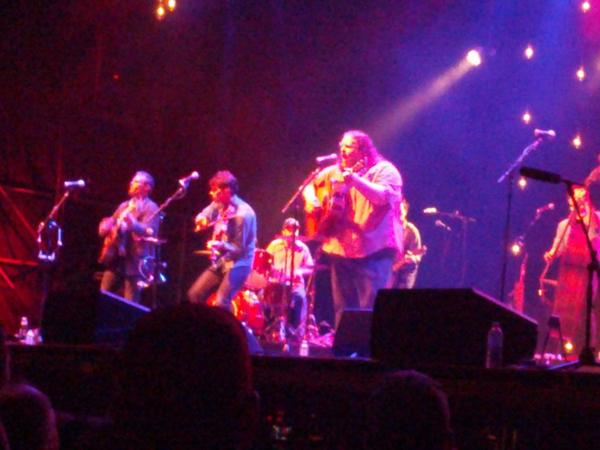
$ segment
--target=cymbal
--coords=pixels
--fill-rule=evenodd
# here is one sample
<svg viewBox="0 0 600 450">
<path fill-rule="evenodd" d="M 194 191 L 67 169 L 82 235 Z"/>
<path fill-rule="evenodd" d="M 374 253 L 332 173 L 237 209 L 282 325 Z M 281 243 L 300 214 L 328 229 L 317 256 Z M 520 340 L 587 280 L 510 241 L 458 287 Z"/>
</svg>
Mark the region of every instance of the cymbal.
<svg viewBox="0 0 600 450">
<path fill-rule="evenodd" d="M 140 240 L 151 244 L 160 245 L 167 243 L 167 240 L 165 239 L 153 237 L 141 237 Z"/>
</svg>

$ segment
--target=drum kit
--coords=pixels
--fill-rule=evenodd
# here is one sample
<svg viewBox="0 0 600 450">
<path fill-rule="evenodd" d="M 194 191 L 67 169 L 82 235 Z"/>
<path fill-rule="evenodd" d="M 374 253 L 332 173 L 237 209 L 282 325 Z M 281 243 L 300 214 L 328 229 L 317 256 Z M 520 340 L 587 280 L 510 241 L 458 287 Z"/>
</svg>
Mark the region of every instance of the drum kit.
<svg viewBox="0 0 600 450">
<path fill-rule="evenodd" d="M 243 287 L 232 300 L 232 312 L 236 318 L 250 329 L 252 333 L 264 342 L 279 344 L 285 344 L 287 334 L 286 329 L 287 325 L 288 301 L 289 286 L 276 280 L 273 275 L 274 271 L 272 267 L 273 257 L 270 253 L 263 249 L 256 249 L 255 252 L 251 271 Z M 212 293 L 207 302 L 210 306 L 216 304 L 216 293 Z M 206 256 L 203 250 L 193 252 L 198 255 Z"/>
</svg>

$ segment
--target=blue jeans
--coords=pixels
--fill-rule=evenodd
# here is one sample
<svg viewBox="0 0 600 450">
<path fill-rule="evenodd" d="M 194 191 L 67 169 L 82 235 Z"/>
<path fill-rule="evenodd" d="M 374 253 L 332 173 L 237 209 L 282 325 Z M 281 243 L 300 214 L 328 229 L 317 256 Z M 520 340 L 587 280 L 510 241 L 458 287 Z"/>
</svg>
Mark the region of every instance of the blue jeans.
<svg viewBox="0 0 600 450">
<path fill-rule="evenodd" d="M 222 267 L 211 267 L 205 270 L 195 281 L 189 289 L 187 294 L 190 302 L 195 303 L 206 302 L 209 296 L 216 290 L 216 305 L 231 312 L 232 311 L 231 304 L 233 298 L 241 288 L 249 275 L 251 267 L 247 266 L 235 267 L 225 271 Z"/>
<path fill-rule="evenodd" d="M 335 316 L 335 325 L 337 330 L 344 308 L 351 308 L 372 309 L 378 290 L 389 286 L 392 264 L 396 253 L 391 249 L 385 249 L 363 258 L 346 258 L 330 255 L 332 292 Z"/>
</svg>

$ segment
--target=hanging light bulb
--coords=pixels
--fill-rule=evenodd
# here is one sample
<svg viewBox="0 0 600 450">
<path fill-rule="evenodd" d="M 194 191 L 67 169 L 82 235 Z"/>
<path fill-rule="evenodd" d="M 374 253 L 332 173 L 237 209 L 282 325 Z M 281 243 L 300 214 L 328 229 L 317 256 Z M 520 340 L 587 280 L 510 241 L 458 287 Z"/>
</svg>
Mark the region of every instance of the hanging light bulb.
<svg viewBox="0 0 600 450">
<path fill-rule="evenodd" d="M 522 116 L 522 120 L 525 124 L 529 124 L 531 122 L 532 118 L 532 116 L 530 112 L 529 111 L 525 111 Z"/>
<path fill-rule="evenodd" d="M 530 60 L 533 58 L 534 54 L 534 50 L 531 44 L 529 44 L 524 51 L 524 55 L 526 59 Z"/>
<path fill-rule="evenodd" d="M 572 140 L 571 142 L 572 146 L 576 149 L 580 149 L 583 143 L 582 144 L 582 139 L 580 134 L 577 134 Z"/>
<path fill-rule="evenodd" d="M 576 75 L 576 76 L 579 81 L 583 81 L 585 79 L 586 75 L 585 68 L 582 66 L 577 70 Z"/>
<path fill-rule="evenodd" d="M 168 0 L 167 5 L 169 11 L 172 12 L 173 12 L 176 6 L 176 0 Z"/>
<path fill-rule="evenodd" d="M 158 5 L 156 9 L 156 16 L 158 20 L 162 20 L 164 17 L 166 12 L 163 4 L 162 0 L 160 0 Z"/>
<path fill-rule="evenodd" d="M 582 13 L 587 13 L 591 8 L 591 4 L 589 1 L 585 1 L 581 3 L 581 10 L 584 12 Z"/>
<path fill-rule="evenodd" d="M 520 177 L 517 183 L 518 187 L 522 190 L 524 190 L 527 186 L 527 179 L 524 177 Z"/>
</svg>

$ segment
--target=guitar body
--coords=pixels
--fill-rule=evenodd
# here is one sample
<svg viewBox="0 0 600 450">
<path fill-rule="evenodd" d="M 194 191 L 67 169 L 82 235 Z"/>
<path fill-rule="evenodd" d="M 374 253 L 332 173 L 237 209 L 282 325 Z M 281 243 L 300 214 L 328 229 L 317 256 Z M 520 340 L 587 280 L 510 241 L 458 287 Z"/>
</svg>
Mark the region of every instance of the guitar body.
<svg viewBox="0 0 600 450">
<path fill-rule="evenodd" d="M 323 189 L 324 193 L 321 200 L 323 207 L 320 212 L 319 222 L 316 226 L 316 234 L 325 237 L 330 237 L 339 233 L 344 223 L 347 219 L 350 187 L 341 178 L 332 178 L 328 184 L 327 189 Z M 361 159 L 352 168 L 344 170 L 343 174 L 350 174 L 354 173 L 362 176 L 366 170 L 366 162 Z"/>
<path fill-rule="evenodd" d="M 125 245 L 121 230 L 122 223 L 127 215 L 135 210 L 135 205 L 131 203 L 117 216 L 114 224 L 104 238 L 103 244 L 98 261 L 100 263 L 104 265 L 109 265 L 113 263 L 121 253 L 124 255 L 125 251 L 124 245 Z M 103 219 L 107 221 L 111 219 Z"/>
</svg>

